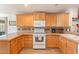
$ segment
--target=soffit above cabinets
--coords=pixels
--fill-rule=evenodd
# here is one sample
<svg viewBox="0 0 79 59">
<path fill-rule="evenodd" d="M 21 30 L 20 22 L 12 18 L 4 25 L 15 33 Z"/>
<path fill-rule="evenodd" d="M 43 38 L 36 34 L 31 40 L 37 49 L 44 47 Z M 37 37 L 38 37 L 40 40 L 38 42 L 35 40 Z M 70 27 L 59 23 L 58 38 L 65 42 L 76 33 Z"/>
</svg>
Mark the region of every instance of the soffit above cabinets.
<svg viewBox="0 0 79 59">
<path fill-rule="evenodd" d="M 79 7 L 79 4 L 30 4 L 26 6 L 23 5 L 25 4 L 0 4 L 0 14 L 1 12 L 6 13 L 18 13 L 16 14 L 21 13 L 29 13 L 37 11 L 41 11 L 55 13 L 62 12 L 70 8 Z"/>
</svg>

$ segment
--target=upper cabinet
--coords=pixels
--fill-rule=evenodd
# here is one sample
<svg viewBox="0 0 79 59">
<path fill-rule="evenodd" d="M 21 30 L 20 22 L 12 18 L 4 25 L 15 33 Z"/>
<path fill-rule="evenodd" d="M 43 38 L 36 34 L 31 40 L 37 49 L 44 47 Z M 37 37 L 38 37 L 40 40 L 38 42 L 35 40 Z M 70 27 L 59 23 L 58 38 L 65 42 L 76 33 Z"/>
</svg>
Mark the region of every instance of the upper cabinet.
<svg viewBox="0 0 79 59">
<path fill-rule="evenodd" d="M 23 20 L 24 16 L 21 14 L 17 14 L 16 16 L 16 20 L 17 26 L 23 26 Z"/>
<path fill-rule="evenodd" d="M 45 13 L 41 12 L 38 12 L 34 13 L 34 20 L 45 20 Z"/>
<path fill-rule="evenodd" d="M 50 13 L 46 13 L 40 12 L 42 13 L 39 12 L 35 12 L 37 13 L 24 14 L 20 14 L 16 15 L 17 19 L 17 24 L 18 28 L 20 26 L 33 26 L 34 24 L 34 20 L 45 20 L 45 26 L 48 27 L 53 27 L 51 26 L 58 27 L 68 27 L 69 25 L 69 14 L 67 13 L 62 13 L 56 14 Z"/>
<path fill-rule="evenodd" d="M 34 23 L 33 14 L 26 14 L 24 15 L 23 24 L 24 22 L 23 26 L 33 26 Z"/>
<path fill-rule="evenodd" d="M 46 14 L 46 26 L 51 26 L 49 27 L 53 26 L 56 26 L 57 24 L 57 19 L 56 14 L 53 14 L 49 13 L 51 14 Z"/>
<path fill-rule="evenodd" d="M 64 27 L 68 27 L 69 25 L 69 14 L 67 13 L 59 13 L 61 14 L 57 14 L 57 26 Z"/>
<path fill-rule="evenodd" d="M 33 26 L 34 21 L 33 23 L 34 19 L 34 18 L 33 14 L 18 14 L 17 17 L 17 24 L 18 28 L 20 26 Z"/>
</svg>

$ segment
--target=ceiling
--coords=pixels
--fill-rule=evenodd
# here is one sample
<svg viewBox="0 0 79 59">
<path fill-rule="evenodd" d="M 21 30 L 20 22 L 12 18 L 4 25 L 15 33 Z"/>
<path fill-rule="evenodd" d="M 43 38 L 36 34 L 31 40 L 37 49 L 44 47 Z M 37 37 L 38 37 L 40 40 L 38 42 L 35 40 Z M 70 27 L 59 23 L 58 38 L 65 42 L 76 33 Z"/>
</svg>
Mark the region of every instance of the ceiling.
<svg viewBox="0 0 79 59">
<path fill-rule="evenodd" d="M 75 7 L 79 8 L 79 4 L 29 4 L 28 6 L 24 6 L 24 4 L 0 4 L 0 13 L 29 13 L 33 12 L 38 11 L 50 12 L 55 13 L 62 12 L 70 8 L 75 8 Z"/>
</svg>

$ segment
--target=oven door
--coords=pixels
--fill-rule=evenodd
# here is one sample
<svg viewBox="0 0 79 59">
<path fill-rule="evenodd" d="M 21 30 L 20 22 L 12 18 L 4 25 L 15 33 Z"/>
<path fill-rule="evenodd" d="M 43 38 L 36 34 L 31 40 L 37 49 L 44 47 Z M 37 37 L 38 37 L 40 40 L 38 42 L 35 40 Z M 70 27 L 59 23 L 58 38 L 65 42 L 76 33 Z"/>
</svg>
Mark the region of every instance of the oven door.
<svg viewBox="0 0 79 59">
<path fill-rule="evenodd" d="M 45 35 L 43 34 L 35 34 L 34 36 L 33 43 L 36 44 L 45 44 Z"/>
<path fill-rule="evenodd" d="M 43 34 L 35 34 L 33 37 L 33 49 L 45 49 L 46 47 L 46 45 L 45 42 L 46 44 L 45 39 L 45 35 Z"/>
</svg>

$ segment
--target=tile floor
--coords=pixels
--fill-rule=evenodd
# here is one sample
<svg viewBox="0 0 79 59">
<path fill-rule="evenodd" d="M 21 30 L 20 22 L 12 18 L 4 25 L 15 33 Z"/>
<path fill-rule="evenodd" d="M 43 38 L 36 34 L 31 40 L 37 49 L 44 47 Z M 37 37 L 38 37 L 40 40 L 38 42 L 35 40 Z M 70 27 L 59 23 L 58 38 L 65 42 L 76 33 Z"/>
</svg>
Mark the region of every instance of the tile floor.
<svg viewBox="0 0 79 59">
<path fill-rule="evenodd" d="M 25 48 L 19 53 L 22 54 L 62 54 L 58 48 L 49 49 L 41 50 L 29 49 Z"/>
</svg>

